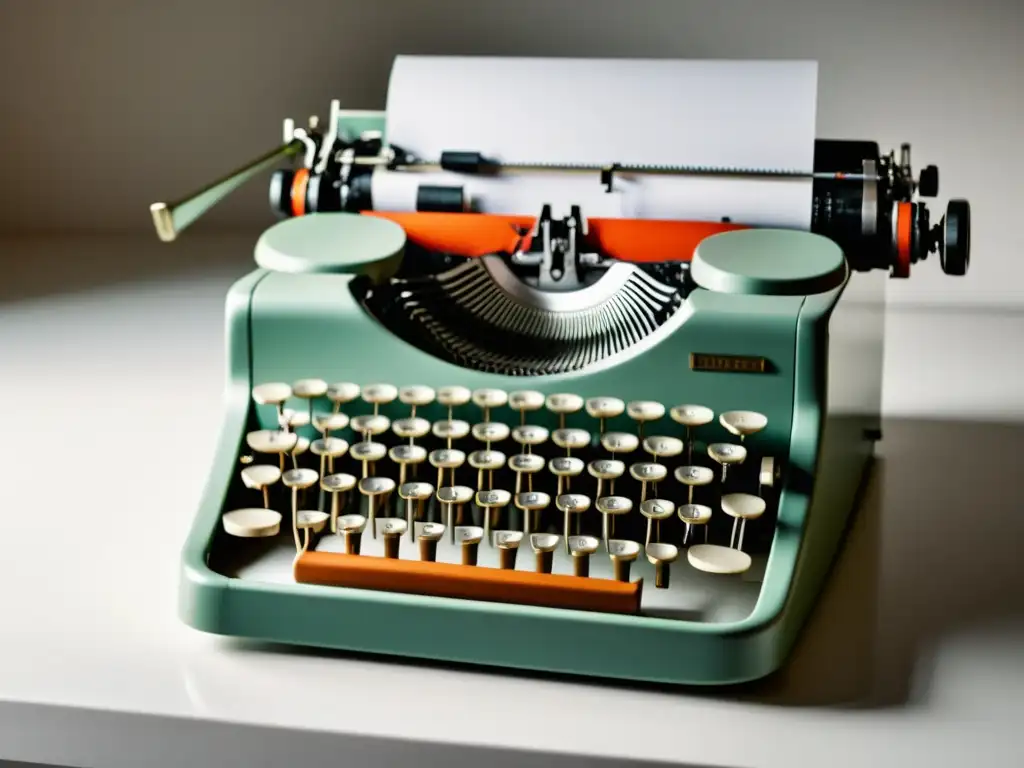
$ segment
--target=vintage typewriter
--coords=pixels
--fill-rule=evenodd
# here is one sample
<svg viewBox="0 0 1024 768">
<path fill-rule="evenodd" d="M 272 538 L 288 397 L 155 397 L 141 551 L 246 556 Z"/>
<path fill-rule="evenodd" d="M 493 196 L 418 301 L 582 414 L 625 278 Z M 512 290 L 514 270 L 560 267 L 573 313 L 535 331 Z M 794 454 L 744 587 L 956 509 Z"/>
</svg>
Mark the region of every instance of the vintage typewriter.
<svg viewBox="0 0 1024 768">
<path fill-rule="evenodd" d="M 209 481 L 182 556 L 181 617 L 199 630 L 272 642 L 577 675 L 688 684 L 724 684 L 757 679 L 780 667 L 791 649 L 839 550 L 879 433 L 885 281 L 908 276 L 913 265 L 936 253 L 946 274 L 964 275 L 969 264 L 969 204 L 953 199 L 935 224 L 921 198 L 938 194 L 938 171 L 930 165 L 914 179 L 908 146 L 887 155 L 872 141 L 812 140 L 812 167 L 772 169 L 650 164 L 624 157 L 592 162 L 495 158 L 486 148 L 467 146 L 452 117 L 453 146 L 431 156 L 392 137 L 391 102 L 382 112 L 345 111 L 333 102 L 328 120 L 285 125 L 283 146 L 184 201 L 151 206 L 159 237 L 167 241 L 242 183 L 270 169 L 269 198 L 279 220 L 255 244 L 256 269 L 230 289 L 226 321 L 228 373 L 224 421 Z M 575 188 L 610 196 L 621 182 L 685 178 L 691 185 L 744 184 L 757 204 L 787 185 L 802 185 L 808 226 L 775 225 L 754 214 L 689 215 L 685 199 L 674 216 L 588 212 L 601 201 Z M 496 196 L 503 185 L 530 185 L 532 197 Z M 511 119 L 520 134 L 538 130 L 528 111 Z M 595 115 L 572 114 L 579 135 L 594 129 Z M 538 60 L 500 60 L 496 77 Z M 390 203 L 385 183 L 404 186 L 405 204 Z M 554 76 L 576 77 L 563 63 L 546 62 Z M 435 59 L 398 59 L 414 73 Z M 632 63 L 599 62 L 611 72 Z"/>
</svg>

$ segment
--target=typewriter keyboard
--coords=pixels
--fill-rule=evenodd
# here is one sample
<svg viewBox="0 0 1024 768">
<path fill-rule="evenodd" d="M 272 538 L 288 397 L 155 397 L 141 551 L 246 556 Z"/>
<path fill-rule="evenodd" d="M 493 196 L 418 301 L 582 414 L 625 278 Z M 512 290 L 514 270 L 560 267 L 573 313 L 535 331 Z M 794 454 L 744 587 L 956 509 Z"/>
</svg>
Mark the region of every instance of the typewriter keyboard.
<svg viewBox="0 0 1024 768">
<path fill-rule="evenodd" d="M 276 409 L 279 428 L 249 431 L 239 465 L 241 484 L 221 522 L 229 537 L 256 540 L 234 567 L 239 578 L 293 581 L 455 598 L 714 621 L 732 621 L 749 613 L 756 601 L 775 514 L 773 491 L 779 477 L 779 462 L 758 450 L 758 439 L 768 420 L 757 412 L 738 410 L 716 413 L 709 407 L 528 391 L 342 383 L 311 379 L 287 383 L 264 383 L 253 388 L 252 397 L 262 407 Z M 610 431 L 612 422 L 631 425 L 628 431 Z"/>
</svg>

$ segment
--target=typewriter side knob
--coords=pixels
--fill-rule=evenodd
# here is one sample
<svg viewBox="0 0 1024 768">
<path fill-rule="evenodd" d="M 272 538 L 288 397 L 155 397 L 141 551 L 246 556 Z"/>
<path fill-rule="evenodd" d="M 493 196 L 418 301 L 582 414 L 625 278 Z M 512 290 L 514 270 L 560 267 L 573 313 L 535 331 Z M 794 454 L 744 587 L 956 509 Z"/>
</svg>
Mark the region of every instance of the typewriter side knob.
<svg viewBox="0 0 1024 768">
<path fill-rule="evenodd" d="M 403 257 L 406 241 L 405 233 L 401 226 L 386 219 L 347 213 L 324 213 L 314 216 L 291 218 L 278 222 L 263 233 L 255 247 L 255 260 L 259 266 L 269 270 L 293 273 L 323 273 L 364 274 L 376 280 L 384 279 L 394 273 Z"/>
<path fill-rule="evenodd" d="M 792 230 L 750 229 L 717 234 L 702 241 L 695 252 L 690 273 L 698 286 L 710 291 L 739 294 L 784 295 L 807 295 L 823 293 L 838 287 L 846 280 L 848 270 L 843 250 L 827 237 Z"/>
</svg>

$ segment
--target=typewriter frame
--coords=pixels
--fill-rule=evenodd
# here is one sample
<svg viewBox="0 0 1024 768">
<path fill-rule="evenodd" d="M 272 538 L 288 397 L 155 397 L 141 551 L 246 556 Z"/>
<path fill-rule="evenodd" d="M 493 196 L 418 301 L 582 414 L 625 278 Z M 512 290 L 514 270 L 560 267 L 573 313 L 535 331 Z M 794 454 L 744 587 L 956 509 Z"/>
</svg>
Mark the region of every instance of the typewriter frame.
<svg viewBox="0 0 1024 768">
<path fill-rule="evenodd" d="M 250 392 L 257 380 L 274 380 L 265 369 L 256 376 L 253 343 L 254 305 L 259 289 L 285 279 L 288 290 L 301 290 L 308 309 L 328 312 L 316 322 L 329 329 L 331 300 L 352 275 L 279 275 L 260 268 L 234 283 L 226 302 L 227 372 L 224 418 L 210 476 L 182 555 L 180 614 L 185 623 L 206 632 L 280 643 L 576 675 L 676 684 L 721 685 L 754 680 L 775 671 L 789 654 L 837 554 L 879 431 L 885 273 L 850 273 L 842 286 L 818 295 L 778 297 L 727 295 L 698 289 L 689 299 L 742 313 L 753 306 L 798 301 L 792 364 L 793 399 L 790 429 L 781 442 L 789 448 L 780 490 L 778 518 L 761 590 L 753 613 L 740 622 L 720 624 L 564 610 L 298 584 L 270 584 L 227 577 L 210 566 L 210 554 L 217 538 L 225 536 L 219 521 L 232 483 L 238 483 L 238 459 L 247 433 L 259 419 Z M 521 379 L 489 376 L 448 366 L 451 383 L 559 391 L 580 374 Z M 402 369 L 411 370 L 421 352 L 395 339 L 404 356 Z M 558 642 L 543 642 L 547 632 Z M 353 342 L 369 346 L 375 339 Z M 431 358 L 430 366 L 447 366 Z M 766 252 L 767 259 L 785 256 Z"/>
</svg>

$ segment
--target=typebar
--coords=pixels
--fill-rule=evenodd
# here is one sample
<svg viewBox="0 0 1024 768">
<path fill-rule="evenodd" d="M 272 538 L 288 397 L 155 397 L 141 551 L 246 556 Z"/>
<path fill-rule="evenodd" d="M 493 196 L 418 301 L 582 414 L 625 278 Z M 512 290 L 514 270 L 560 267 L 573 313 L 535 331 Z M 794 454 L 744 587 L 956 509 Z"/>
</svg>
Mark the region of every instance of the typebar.
<svg viewBox="0 0 1024 768">
<path fill-rule="evenodd" d="M 476 567 L 433 561 L 413 561 L 321 551 L 304 551 L 296 559 L 294 565 L 295 580 L 300 583 L 345 587 L 557 608 L 625 614 L 640 613 L 642 582 L 624 582 L 565 575 Z"/>
</svg>

